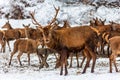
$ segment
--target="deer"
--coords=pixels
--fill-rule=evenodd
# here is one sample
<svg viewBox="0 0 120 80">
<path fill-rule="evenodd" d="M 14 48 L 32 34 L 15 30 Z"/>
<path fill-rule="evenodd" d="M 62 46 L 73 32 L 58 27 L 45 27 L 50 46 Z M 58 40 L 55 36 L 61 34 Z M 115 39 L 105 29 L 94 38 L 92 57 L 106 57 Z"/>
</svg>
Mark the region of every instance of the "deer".
<svg viewBox="0 0 120 80">
<path fill-rule="evenodd" d="M 40 24 L 37 21 L 34 17 L 34 15 L 32 15 L 32 18 L 35 23 L 40 27 L 38 27 L 43 33 L 43 38 L 45 45 L 51 49 L 56 50 L 60 55 L 60 61 L 61 65 L 59 66 L 61 66 L 60 75 L 64 74 L 63 73 L 63 66 L 65 69 L 65 75 L 69 74 L 68 73 L 67 68 L 67 60 L 71 52 L 79 52 L 84 49 L 86 49 L 89 53 L 85 54 L 87 55 L 87 61 L 82 73 L 85 73 L 88 66 L 90 62 L 90 58 L 89 56 L 90 54 L 92 61 L 93 59 L 93 62 L 91 70 L 92 74 L 94 72 L 95 62 L 96 64 L 96 59 L 97 57 L 95 51 L 94 53 L 95 45 L 96 45 L 94 41 L 98 35 L 93 29 L 90 28 L 92 27 L 84 26 L 78 26 L 70 28 L 59 30 L 54 30 L 54 27 L 52 25 L 53 23 L 56 19 L 56 17 L 60 8 L 57 9 L 54 7 L 56 11 L 56 13 L 53 19 L 44 27 Z"/>
<path fill-rule="evenodd" d="M 10 65 L 11 65 L 11 61 L 13 56 L 14 56 L 16 52 L 19 52 L 17 57 L 19 62 L 20 66 L 22 66 L 22 64 L 20 60 L 20 57 L 24 54 L 22 53 L 26 53 L 28 56 L 28 65 L 30 65 L 30 54 L 38 52 L 36 51 L 39 45 L 41 45 L 40 39 L 32 40 L 34 39 L 19 39 L 15 41 L 14 44 L 14 48 L 12 52 L 11 53 L 9 64 Z M 39 60 L 39 62 L 40 62 L 40 61 Z"/>
<path fill-rule="evenodd" d="M 114 64 L 116 72 L 118 72 L 118 69 L 116 63 L 116 57 L 119 55 L 120 51 L 120 40 L 119 42 L 120 36 L 115 36 L 109 39 L 109 43 L 112 53 L 109 58 L 110 69 L 110 73 L 112 73 L 112 62 Z"/>
</svg>

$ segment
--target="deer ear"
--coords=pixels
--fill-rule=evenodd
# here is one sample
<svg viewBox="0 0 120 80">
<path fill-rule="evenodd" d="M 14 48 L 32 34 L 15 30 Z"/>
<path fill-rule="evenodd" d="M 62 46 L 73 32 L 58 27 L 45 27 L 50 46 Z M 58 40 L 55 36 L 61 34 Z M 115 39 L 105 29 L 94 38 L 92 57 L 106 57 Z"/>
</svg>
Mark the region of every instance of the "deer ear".
<svg viewBox="0 0 120 80">
<path fill-rule="evenodd" d="M 25 27 L 24 23 L 23 25 L 22 23 L 23 27 Z"/>
<path fill-rule="evenodd" d="M 105 24 L 106 19 L 103 21 Z"/>
<path fill-rule="evenodd" d="M 6 22 L 9 23 L 9 20 Z"/>
<path fill-rule="evenodd" d="M 30 24 L 27 25 L 30 26 Z"/>
</svg>

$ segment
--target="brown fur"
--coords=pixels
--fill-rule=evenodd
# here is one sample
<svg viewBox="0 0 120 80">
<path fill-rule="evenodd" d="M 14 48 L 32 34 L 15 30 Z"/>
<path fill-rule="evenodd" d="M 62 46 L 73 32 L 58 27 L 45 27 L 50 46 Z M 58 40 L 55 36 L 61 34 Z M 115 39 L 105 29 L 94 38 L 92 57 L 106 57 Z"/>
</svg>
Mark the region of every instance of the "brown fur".
<svg viewBox="0 0 120 80">
<path fill-rule="evenodd" d="M 6 28 L 8 30 L 4 30 L 4 34 L 3 37 L 5 41 L 4 40 L 4 45 L 3 48 L 5 53 L 5 49 L 6 43 L 7 42 L 9 49 L 9 51 L 11 51 L 10 44 L 9 46 L 9 41 L 17 39 L 19 39 L 21 34 L 20 35 L 19 29 L 13 29 L 9 22 L 9 21 L 5 23 L 6 24 L 2 26 L 2 28 Z"/>
<path fill-rule="evenodd" d="M 20 33 L 16 30 L 11 29 L 9 30 L 5 30 L 4 39 L 6 44 L 6 41 L 9 47 L 9 51 L 11 51 L 10 44 L 9 46 L 9 41 L 17 39 L 21 38 L 20 37 Z"/>
<path fill-rule="evenodd" d="M 12 52 L 11 51 L 11 55 L 9 65 L 11 65 L 11 61 L 14 54 L 19 51 L 18 56 L 17 55 L 20 65 L 22 65 L 20 60 L 20 56 L 21 57 L 23 53 L 27 53 L 28 55 L 28 63 L 30 66 L 30 54 L 32 53 L 36 53 L 37 47 L 41 44 L 39 38 L 38 40 L 26 39 L 20 39 L 16 40 L 14 44 L 14 48 Z"/>
<path fill-rule="evenodd" d="M 117 73 L 118 71 L 116 64 L 116 58 L 118 55 L 119 53 L 120 55 L 120 36 L 116 36 L 109 39 L 109 41 L 110 47 L 112 51 L 112 53 L 109 58 L 110 62 L 110 71 L 112 74 L 112 63 L 114 63 L 115 69 Z"/>
<path fill-rule="evenodd" d="M 85 48 L 88 50 L 93 59 L 93 63 L 92 67 L 91 72 L 94 72 L 94 67 L 96 59 L 96 56 L 94 52 L 95 45 L 93 41 L 93 39 L 97 38 L 96 37 L 96 34 L 91 28 L 87 26 L 82 26 L 84 27 L 79 27 L 69 28 L 62 30 L 55 30 L 49 31 L 49 27 L 45 27 L 44 29 L 45 33 L 44 31 L 46 37 L 45 40 L 46 38 L 45 42 L 47 43 L 47 46 L 51 48 L 57 50 L 60 55 L 61 66 L 61 70 L 60 75 L 64 74 L 63 73 L 63 64 L 65 68 L 65 74 L 66 76 L 68 72 L 67 71 L 67 66 L 66 68 L 67 63 L 66 63 L 70 52 L 78 52 Z M 83 71 L 84 74 L 86 72 L 86 68 L 88 67 L 85 67 Z M 87 65 L 90 63 L 85 64 Z M 47 30 L 48 28 L 48 32 Z"/>
<path fill-rule="evenodd" d="M 4 31 L 0 30 L 0 40 L 1 48 L 0 52 L 5 52 L 5 47 L 4 49 L 5 43 L 3 37 L 4 35 Z"/>
<path fill-rule="evenodd" d="M 104 48 L 106 44 L 107 43 L 103 40 L 102 36 L 105 32 L 109 32 L 112 31 L 112 26 L 110 25 L 105 25 L 101 26 L 96 26 L 96 28 L 100 34 L 101 38 L 100 39 L 101 48 L 100 53 L 105 54 L 105 52 Z"/>
<path fill-rule="evenodd" d="M 36 29 L 30 28 L 30 25 L 23 25 L 25 28 L 26 34 L 29 39 L 35 39 L 33 40 L 40 39 L 42 38 L 42 34 L 40 30 Z"/>
</svg>

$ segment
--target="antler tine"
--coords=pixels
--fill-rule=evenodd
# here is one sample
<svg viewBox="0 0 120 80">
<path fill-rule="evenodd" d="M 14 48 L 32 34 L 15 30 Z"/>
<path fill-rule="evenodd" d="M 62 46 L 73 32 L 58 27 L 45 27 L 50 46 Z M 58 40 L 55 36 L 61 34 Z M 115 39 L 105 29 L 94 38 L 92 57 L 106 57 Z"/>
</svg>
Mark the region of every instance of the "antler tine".
<svg viewBox="0 0 120 80">
<path fill-rule="evenodd" d="M 47 25 L 50 25 L 57 20 L 56 19 L 58 13 L 60 9 L 60 7 L 57 8 L 53 5 L 56 12 L 55 16 L 54 17 L 50 23 Z"/>
<path fill-rule="evenodd" d="M 30 14 L 32 19 L 32 23 L 41 27 L 42 27 L 37 21 L 34 16 L 35 15 L 35 11 L 33 12 L 29 12 L 29 14 Z"/>
<path fill-rule="evenodd" d="M 58 10 L 55 6 L 54 4 L 53 6 L 56 11 L 59 11 L 60 9 L 60 7 L 58 7 Z"/>
</svg>

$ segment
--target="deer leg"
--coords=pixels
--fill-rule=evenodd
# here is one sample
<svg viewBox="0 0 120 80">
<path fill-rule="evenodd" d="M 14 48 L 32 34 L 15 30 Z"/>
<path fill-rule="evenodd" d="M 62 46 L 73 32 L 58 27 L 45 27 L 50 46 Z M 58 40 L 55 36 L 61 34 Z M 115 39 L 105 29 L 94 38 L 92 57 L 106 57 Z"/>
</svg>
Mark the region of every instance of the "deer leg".
<svg viewBox="0 0 120 80">
<path fill-rule="evenodd" d="M 20 51 L 17 57 L 20 65 L 21 67 L 22 65 L 22 64 L 20 60 L 20 56 L 21 57 L 23 53 L 21 52 Z"/>
<path fill-rule="evenodd" d="M 94 71 L 94 69 L 96 61 L 97 56 L 95 52 L 94 53 L 94 49 L 92 49 L 92 48 L 88 46 L 87 48 L 89 52 L 87 52 L 91 55 L 89 57 L 93 59 L 92 68 L 91 69 L 91 73 L 95 72 Z M 87 65 L 87 67 L 88 67 L 88 66 Z"/>
<path fill-rule="evenodd" d="M 39 64 L 41 64 L 41 59 L 39 55 L 38 54 Z"/>
<path fill-rule="evenodd" d="M 82 52 L 83 57 L 82 61 L 80 65 L 80 68 L 82 68 L 84 62 L 86 57 L 85 54 L 86 53 L 85 48 Z"/>
<path fill-rule="evenodd" d="M 63 66 L 61 62 L 61 68 L 60 75 L 64 74 L 63 73 Z"/>
<path fill-rule="evenodd" d="M 12 58 L 13 56 L 17 51 L 14 51 L 11 53 L 9 65 L 11 65 Z"/>
<path fill-rule="evenodd" d="M 70 58 L 70 69 L 72 67 L 72 63 L 73 57 L 73 53 L 71 53 Z"/>
<path fill-rule="evenodd" d="M 61 68 L 60 75 L 64 74 L 63 73 L 63 59 L 64 55 L 63 57 L 61 52 L 60 54 L 60 62 L 61 66 L 60 64 Z"/>
<path fill-rule="evenodd" d="M 3 42 L 2 47 L 2 52 L 5 53 L 6 42 Z"/>
<path fill-rule="evenodd" d="M 28 53 L 28 65 L 30 65 L 30 53 Z"/>
<path fill-rule="evenodd" d="M 61 65 L 60 58 L 60 54 L 58 54 L 58 58 L 56 58 L 56 62 L 55 69 L 60 67 Z"/>
<path fill-rule="evenodd" d="M 101 53 L 104 54 L 105 54 L 104 51 L 104 43 L 102 43 L 101 46 Z"/>
<path fill-rule="evenodd" d="M 67 68 L 67 56 L 68 58 L 66 50 L 62 50 L 60 54 L 61 69 L 60 74 L 61 76 L 63 73 L 63 67 L 65 67 L 65 75 L 69 74 L 68 73 Z"/>
<path fill-rule="evenodd" d="M 115 55 L 113 61 L 115 68 L 116 72 L 118 72 L 117 66 L 116 63 L 116 59 L 117 55 Z"/>
<path fill-rule="evenodd" d="M 49 54 L 46 54 L 44 60 L 45 63 L 44 64 L 46 67 L 47 69 L 49 66 L 47 62 L 47 58 Z"/>
<path fill-rule="evenodd" d="M 87 68 L 89 65 L 91 58 L 89 53 L 86 53 L 86 55 L 87 61 L 82 73 L 85 73 Z"/>
<path fill-rule="evenodd" d="M 77 53 L 76 52 L 76 56 L 77 64 L 77 68 L 79 68 L 79 60 L 78 57 L 79 59 L 79 54 Z"/>
<path fill-rule="evenodd" d="M 93 62 L 91 72 L 92 74 L 94 71 L 95 64 L 96 62 L 97 56 L 94 52 L 90 52 L 91 58 L 92 56 Z"/>
<path fill-rule="evenodd" d="M 39 54 L 38 56 L 40 61 L 41 59 L 41 65 L 40 63 L 39 69 L 43 68 L 43 60 L 44 62 L 43 57 L 44 59 L 43 55 Z"/>
<path fill-rule="evenodd" d="M 110 73 L 112 73 L 112 67 L 113 55 L 111 54 L 109 58 L 110 69 Z"/>
<path fill-rule="evenodd" d="M 107 52 L 109 58 L 110 53 L 109 49 L 110 47 L 108 43 Z"/>
<path fill-rule="evenodd" d="M 65 75 L 69 74 L 68 73 L 67 66 L 67 58 L 65 61 Z"/>
<path fill-rule="evenodd" d="M 9 41 L 7 40 L 8 47 L 9 47 L 9 51 L 11 51 L 10 45 L 9 45 Z"/>
<path fill-rule="evenodd" d="M 6 41 L 3 41 L 1 44 L 1 52 L 5 53 L 6 43 Z"/>
<path fill-rule="evenodd" d="M 116 72 L 118 72 L 118 70 L 116 64 L 116 60 L 113 61 L 115 68 Z"/>
<path fill-rule="evenodd" d="M 84 55 L 81 63 L 80 66 L 80 68 L 82 68 L 84 62 L 86 57 Z"/>
</svg>

